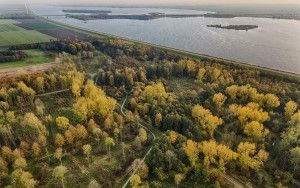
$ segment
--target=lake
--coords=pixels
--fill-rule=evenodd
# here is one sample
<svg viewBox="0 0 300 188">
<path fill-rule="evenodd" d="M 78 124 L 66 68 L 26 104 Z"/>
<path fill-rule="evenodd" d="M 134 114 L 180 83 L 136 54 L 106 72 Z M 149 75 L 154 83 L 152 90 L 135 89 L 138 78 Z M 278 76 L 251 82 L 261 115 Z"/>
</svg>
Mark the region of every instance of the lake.
<svg viewBox="0 0 300 188">
<path fill-rule="evenodd" d="M 84 21 L 57 15 L 64 15 L 63 9 L 69 9 L 110 10 L 114 14 L 140 14 L 153 12 L 157 12 L 171 14 L 202 14 L 207 12 L 204 11 L 177 9 L 139 8 L 122 8 L 100 7 L 82 7 L 50 6 L 35 6 L 30 7 L 37 15 L 48 15 L 48 18 L 59 22 L 76 26 L 96 31 L 128 38 L 194 52 L 238 61 L 246 63 L 300 74 L 300 21 L 292 20 L 284 20 L 264 18 L 251 18 L 247 17 L 235 18 L 210 18 L 206 17 L 182 18 L 162 18 L 144 21 L 140 20 L 126 20 L 122 19 L 106 20 L 94 20 Z M 230 30 L 208 27 L 206 26 L 215 24 L 230 25 L 259 25 L 258 29 L 243 31 Z"/>
</svg>

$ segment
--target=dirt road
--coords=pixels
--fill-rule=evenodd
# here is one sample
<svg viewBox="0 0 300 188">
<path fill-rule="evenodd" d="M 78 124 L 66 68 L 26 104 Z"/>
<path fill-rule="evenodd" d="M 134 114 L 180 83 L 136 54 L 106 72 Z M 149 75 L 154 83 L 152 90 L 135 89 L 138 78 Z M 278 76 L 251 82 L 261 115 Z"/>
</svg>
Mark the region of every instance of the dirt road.
<svg viewBox="0 0 300 188">
<path fill-rule="evenodd" d="M 10 68 L 0 69 L 0 79 L 7 78 L 9 78 L 21 76 L 29 74 L 32 74 L 40 72 L 44 72 L 53 68 L 59 64 L 59 60 L 57 58 L 54 62 L 50 63 L 41 64 L 35 65 L 31 65 L 23 67 Z"/>
</svg>

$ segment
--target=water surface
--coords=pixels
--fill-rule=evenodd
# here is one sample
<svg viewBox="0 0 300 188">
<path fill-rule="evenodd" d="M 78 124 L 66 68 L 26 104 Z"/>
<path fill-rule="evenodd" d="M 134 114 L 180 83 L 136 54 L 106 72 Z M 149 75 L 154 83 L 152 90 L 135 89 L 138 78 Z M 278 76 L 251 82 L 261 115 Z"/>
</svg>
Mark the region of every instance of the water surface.
<svg viewBox="0 0 300 188">
<path fill-rule="evenodd" d="M 88 9 L 111 10 L 113 14 L 141 14 L 153 12 L 184 14 L 202 14 L 206 12 L 204 11 L 177 9 L 136 8 L 121 8 L 99 7 L 70 7 L 48 6 L 36 6 L 31 7 L 38 15 L 47 15 L 50 19 L 64 23 L 92 30 L 157 44 L 189 51 L 240 61 L 246 63 L 300 74 L 300 21 L 292 20 L 283 20 L 263 18 L 247 18 L 249 17 L 228 19 L 218 18 L 206 18 L 202 17 L 194 18 L 163 18 L 145 21 L 139 20 L 95 20 L 83 21 L 56 15 L 64 15 L 62 9 Z M 259 25 L 258 29 L 246 31 L 239 31 L 205 27 L 212 24 L 233 25 Z"/>
</svg>

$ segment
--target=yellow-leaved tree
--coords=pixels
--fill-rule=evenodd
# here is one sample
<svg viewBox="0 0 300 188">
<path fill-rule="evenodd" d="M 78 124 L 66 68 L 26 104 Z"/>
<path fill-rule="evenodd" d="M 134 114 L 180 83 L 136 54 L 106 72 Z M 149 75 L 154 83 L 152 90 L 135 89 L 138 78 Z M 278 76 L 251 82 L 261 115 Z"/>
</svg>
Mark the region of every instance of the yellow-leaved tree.
<svg viewBox="0 0 300 188">
<path fill-rule="evenodd" d="M 87 144 L 83 145 L 82 149 L 84 154 L 87 156 L 87 160 L 89 164 L 90 161 L 90 157 L 92 149 L 92 146 L 90 144 Z"/>
<path fill-rule="evenodd" d="M 257 151 L 256 146 L 256 144 L 248 142 L 242 142 L 238 145 L 237 152 L 239 155 L 238 160 L 242 168 L 246 170 L 252 169 L 255 170 L 259 170 L 263 165 L 264 161 L 266 161 L 268 157 L 268 153 L 265 150 L 261 149 Z"/>
<path fill-rule="evenodd" d="M 291 100 L 290 101 L 286 103 L 284 108 L 286 117 L 289 118 L 294 114 L 297 109 L 297 105 L 298 107 L 297 103 Z"/>
<path fill-rule="evenodd" d="M 275 108 L 279 106 L 280 106 L 280 102 L 278 97 L 276 95 L 272 94 L 266 94 L 264 97 L 265 105 L 270 108 Z"/>
<path fill-rule="evenodd" d="M 291 117 L 290 121 L 289 122 L 290 124 L 296 126 L 296 125 L 300 125 L 300 110 L 298 110 L 298 112 L 293 114 Z"/>
<path fill-rule="evenodd" d="M 214 94 L 213 98 L 213 102 L 217 105 L 216 106 L 220 108 L 224 103 L 225 102 L 227 98 L 224 94 L 220 93 L 216 93 L 218 94 Z"/>
<path fill-rule="evenodd" d="M 32 113 L 26 113 L 23 118 L 21 124 L 22 128 L 23 126 L 23 131 L 22 129 L 24 136 L 23 138 L 29 138 L 35 140 L 40 135 L 48 135 L 48 132 L 45 126 L 39 119 L 39 118 Z"/>
<path fill-rule="evenodd" d="M 81 94 L 81 89 L 83 85 L 84 81 L 84 74 L 80 72 L 75 71 L 73 72 L 72 73 L 71 90 L 72 92 L 75 97 L 79 97 Z"/>
<path fill-rule="evenodd" d="M 105 144 L 107 148 L 108 152 L 109 160 L 111 157 L 111 147 L 114 146 L 115 146 L 115 142 L 113 138 L 109 137 L 106 137 L 105 140 Z"/>
<path fill-rule="evenodd" d="M 74 105 L 74 109 L 76 113 L 81 120 L 85 120 L 89 117 L 96 115 L 100 116 L 101 117 L 105 117 L 107 114 L 112 112 L 115 108 L 116 104 L 116 100 L 112 98 L 106 96 L 104 91 L 101 89 L 95 86 L 93 81 L 88 79 L 87 83 L 84 88 L 84 96 L 78 98 L 75 103 Z"/>
<path fill-rule="evenodd" d="M 222 119 L 212 115 L 212 113 L 208 110 L 199 105 L 195 105 L 192 109 L 192 115 L 195 119 L 200 127 L 203 128 L 209 133 L 210 137 L 213 137 L 214 132 L 217 127 L 223 124 L 223 120 Z"/>
<path fill-rule="evenodd" d="M 61 116 L 59 117 L 57 117 L 56 120 L 56 124 L 60 130 L 64 130 L 68 129 L 68 128 L 70 124 L 69 119 L 65 117 Z"/>
<path fill-rule="evenodd" d="M 198 153 L 199 155 L 198 143 L 194 141 L 189 139 L 190 140 L 188 140 L 184 143 L 182 147 L 190 162 L 192 167 L 195 167 L 198 161 Z"/>
<path fill-rule="evenodd" d="M 215 140 L 211 140 L 207 141 L 204 141 L 200 143 L 199 144 L 199 149 L 202 154 L 203 152 L 204 157 L 204 161 L 203 161 L 205 169 L 210 175 L 214 176 L 218 176 L 220 172 L 224 173 L 226 169 L 225 166 L 227 163 L 233 160 L 237 159 L 238 155 L 237 153 L 233 151 L 227 146 L 222 144 L 218 144 Z"/>
<path fill-rule="evenodd" d="M 150 85 L 146 86 L 143 93 L 144 95 L 148 101 L 153 101 L 151 100 L 156 99 L 160 100 L 166 98 L 168 95 L 163 84 L 160 82 Z"/>
<path fill-rule="evenodd" d="M 132 176 L 130 180 L 130 184 L 132 188 L 138 188 L 142 182 L 140 176 L 136 174 Z"/>
<path fill-rule="evenodd" d="M 261 140 L 265 138 L 265 136 L 269 134 L 269 130 L 264 128 L 264 126 L 260 123 L 257 121 L 253 121 L 251 122 L 246 124 L 244 128 L 244 133 L 248 136 L 252 138 L 256 141 L 257 141 Z"/>
<path fill-rule="evenodd" d="M 261 123 L 268 120 L 269 118 L 268 112 L 263 111 L 263 109 L 256 103 L 250 102 L 246 106 L 236 105 L 238 104 L 233 104 L 229 106 L 229 111 L 235 115 L 243 125 L 250 121 L 256 121 Z"/>
<path fill-rule="evenodd" d="M 33 177 L 31 173 L 29 172 L 27 172 L 22 169 L 18 168 L 19 169 L 14 170 L 11 175 L 11 185 L 12 187 L 33 188 L 36 186 L 37 182 Z"/>
<path fill-rule="evenodd" d="M 61 165 L 57 166 L 56 166 L 53 171 L 53 177 L 57 178 L 61 180 L 62 187 L 64 188 L 64 179 L 65 175 L 68 171 L 68 170 L 65 166 Z"/>
</svg>

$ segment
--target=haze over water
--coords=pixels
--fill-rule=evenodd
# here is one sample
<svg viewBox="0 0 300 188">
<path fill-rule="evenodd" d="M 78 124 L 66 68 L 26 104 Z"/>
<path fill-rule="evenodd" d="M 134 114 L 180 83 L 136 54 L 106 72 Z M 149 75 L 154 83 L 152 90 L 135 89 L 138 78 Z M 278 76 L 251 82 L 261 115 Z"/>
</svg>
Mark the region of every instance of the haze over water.
<svg viewBox="0 0 300 188">
<path fill-rule="evenodd" d="M 250 64 L 297 73 L 300 73 L 300 21 L 292 20 L 283 20 L 263 18 L 234 18 L 230 19 L 201 17 L 195 18 L 163 18 L 145 21 L 137 20 L 95 20 L 83 21 L 61 16 L 50 16 L 47 18 L 60 22 L 92 30 L 134 39 L 152 43 L 194 52 L 244 62 Z M 137 14 L 154 12 L 186 14 L 204 13 L 202 11 L 174 9 L 136 8 L 85 7 L 83 8 L 78 7 L 40 6 L 33 6 L 31 10 L 40 15 L 64 15 L 62 9 L 88 9 L 111 10 L 113 14 Z M 239 31 L 205 27 L 211 24 L 234 25 L 259 25 L 258 29 L 246 31 Z"/>
</svg>

